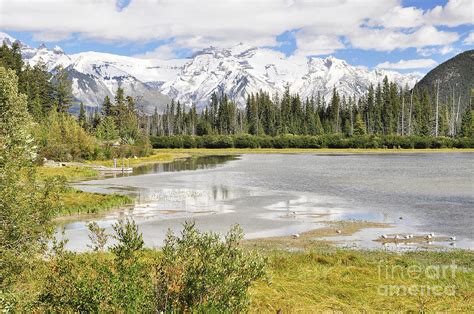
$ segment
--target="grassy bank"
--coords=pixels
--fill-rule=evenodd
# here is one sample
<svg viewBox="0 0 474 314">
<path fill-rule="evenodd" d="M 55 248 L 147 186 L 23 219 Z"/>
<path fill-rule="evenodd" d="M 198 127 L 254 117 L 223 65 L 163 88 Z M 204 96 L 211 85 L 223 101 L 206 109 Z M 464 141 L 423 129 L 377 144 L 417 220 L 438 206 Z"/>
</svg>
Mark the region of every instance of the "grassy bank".
<svg viewBox="0 0 474 314">
<path fill-rule="evenodd" d="M 379 250 L 355 250 L 336 248 L 328 241 L 320 239 L 329 236 L 345 236 L 352 235 L 364 228 L 381 228 L 389 225 L 357 221 L 328 222 L 326 227 L 302 233 L 298 239 L 288 236 L 267 238 L 244 241 L 245 246 L 265 253 L 268 258 L 270 283 L 259 282 L 251 288 L 252 302 L 252 312 L 265 313 L 274 313 L 280 310 L 284 313 L 339 312 L 376 312 L 391 311 L 436 312 L 441 311 L 464 312 L 474 309 L 474 252 L 465 250 L 404 252 L 404 253 Z M 449 268 L 454 263 L 456 268 Z"/>
<path fill-rule="evenodd" d="M 285 148 L 281 149 L 275 148 L 177 148 L 175 149 L 155 149 L 155 153 L 170 154 L 181 154 L 193 156 L 216 155 L 223 155 L 232 154 L 236 155 L 241 154 L 296 154 L 301 153 L 324 154 L 388 154 L 411 153 L 447 153 L 451 152 L 462 153 L 474 153 L 474 149 L 470 148 L 461 149 L 453 148 L 425 149 L 384 149 L 378 148 L 370 149 L 330 148 L 305 148 Z"/>
<path fill-rule="evenodd" d="M 171 162 L 177 159 L 189 157 L 190 155 L 185 152 L 171 151 L 167 151 L 155 150 L 153 154 L 147 157 L 127 158 L 123 159 L 124 165 L 126 167 L 136 167 L 148 164 L 155 163 L 164 163 Z M 114 167 L 114 160 L 93 160 L 91 161 L 87 161 L 87 164 L 101 165 L 107 167 Z M 122 159 L 117 159 L 117 166 L 122 167 Z"/>
<path fill-rule="evenodd" d="M 422 312 L 437 312 L 441 311 L 460 312 L 470 312 L 474 307 L 474 273 L 472 267 L 474 260 L 474 253 L 466 251 L 436 252 L 413 252 L 400 254 L 379 251 L 325 250 L 327 249 L 293 253 L 282 251 L 268 252 L 269 264 L 270 284 L 259 282 L 251 289 L 252 303 L 251 312 L 259 312 L 274 313 L 278 310 L 288 313 L 301 312 L 306 313 L 326 311 L 359 312 L 403 311 Z M 453 273 L 447 266 L 454 262 L 457 267 Z M 444 266 L 447 271 L 437 273 Z M 410 293 L 405 290 L 412 289 Z"/>
<path fill-rule="evenodd" d="M 107 211 L 129 205 L 133 203 L 133 198 L 127 195 L 113 194 L 106 194 L 83 192 L 73 188 L 67 188 L 62 197 L 63 209 L 59 214 L 61 216 L 97 213 Z M 94 161 L 88 161 L 83 167 L 79 164 L 60 167 L 38 167 L 38 174 L 40 178 L 44 180 L 51 177 L 60 176 L 64 178 L 66 182 L 76 182 L 84 180 L 91 180 L 101 177 L 100 171 L 94 169 L 89 166 L 94 165 L 99 165 L 109 167 L 113 167 L 113 160 L 96 160 Z M 181 152 L 157 152 L 150 156 L 126 159 L 124 164 L 128 167 L 135 167 L 147 164 L 171 162 L 176 159 L 189 157 L 189 154 Z M 121 159 L 118 164 L 121 165 Z"/>
<path fill-rule="evenodd" d="M 250 289 L 250 313 L 275 313 L 280 310 L 284 313 L 351 312 L 457 312 L 469 313 L 474 307 L 474 273 L 472 267 L 474 263 L 474 252 L 456 250 L 448 252 L 408 252 L 403 254 L 380 251 L 358 251 L 316 246 L 301 252 L 290 252 L 283 250 L 270 250 L 263 253 L 267 258 L 267 280 L 257 281 Z M 48 275 L 55 262 L 42 259 L 36 261 L 32 271 L 23 274 L 14 290 L 20 295 L 18 309 L 31 309 L 42 287 L 48 284 Z M 95 253 L 70 254 L 67 266 L 76 269 L 78 278 L 89 278 L 105 267 L 112 267 L 113 255 L 109 253 Z M 161 250 L 144 250 L 140 262 L 144 273 L 153 275 L 156 265 L 161 262 L 162 254 Z M 80 295 L 82 289 L 93 289 L 88 286 L 88 281 L 80 281 L 82 285 L 76 292 L 70 291 L 67 293 Z M 457 269 L 447 268 L 454 263 Z M 405 292 L 408 288 L 413 290 L 409 293 Z"/>
<path fill-rule="evenodd" d="M 84 192 L 73 188 L 68 188 L 60 200 L 64 203 L 63 210 L 58 214 L 61 216 L 83 214 L 93 214 L 111 210 L 132 204 L 134 202 L 133 198 L 127 195 L 115 194 L 105 194 Z"/>
<path fill-rule="evenodd" d="M 88 167 L 74 166 L 65 166 L 63 167 L 38 167 L 37 171 L 40 178 L 43 179 L 49 178 L 57 176 L 61 176 L 65 178 L 68 182 L 74 181 L 78 181 L 96 178 L 100 175 L 98 171 Z"/>
</svg>

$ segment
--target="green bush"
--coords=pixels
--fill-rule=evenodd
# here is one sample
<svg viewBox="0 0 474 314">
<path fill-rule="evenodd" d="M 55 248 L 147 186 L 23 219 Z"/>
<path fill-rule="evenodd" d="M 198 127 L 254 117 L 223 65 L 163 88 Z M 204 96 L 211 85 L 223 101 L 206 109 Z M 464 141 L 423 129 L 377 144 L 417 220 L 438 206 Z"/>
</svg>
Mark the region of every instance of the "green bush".
<svg viewBox="0 0 474 314">
<path fill-rule="evenodd" d="M 243 238 L 242 230 L 237 226 L 232 227 L 222 242 L 219 234 L 211 233 L 200 233 L 195 227 L 194 223 L 185 223 L 181 238 L 169 232 L 163 250 L 163 256 L 158 268 L 157 287 L 157 310 L 167 312 L 205 312 L 209 311 L 218 312 L 240 312 L 245 310 L 249 303 L 248 289 L 253 282 L 265 276 L 265 270 L 266 260 L 255 252 L 245 252 L 238 244 Z"/>
<path fill-rule="evenodd" d="M 127 220 L 121 220 L 113 226 L 117 242 L 111 249 L 114 258 L 110 258 L 110 254 L 98 253 L 91 253 L 81 254 L 69 252 L 64 249 L 65 242 L 54 243 L 51 258 L 49 262 L 42 289 L 39 294 L 37 302 L 33 307 L 40 311 L 51 312 L 134 312 L 138 309 L 143 312 L 155 312 L 154 291 L 152 265 L 143 260 L 143 241 L 134 222 Z"/>
<path fill-rule="evenodd" d="M 241 135 L 216 135 L 194 136 L 167 136 L 153 137 L 151 141 L 154 148 L 276 148 L 280 149 L 289 148 L 338 148 L 342 149 L 351 148 L 378 148 L 397 149 L 450 148 L 454 147 L 459 148 L 474 148 L 474 138 L 468 138 L 428 137 L 391 135 L 383 136 L 367 135 L 347 137 L 341 134 L 329 134 L 316 136 L 287 134 L 275 136 L 255 136 L 247 134 Z"/>
<path fill-rule="evenodd" d="M 239 244 L 243 237 L 241 228 L 233 226 L 223 240 L 216 233 L 200 233 L 192 223 L 185 223 L 181 238 L 169 233 L 162 251 L 145 250 L 143 240 L 136 224 L 131 220 L 119 220 L 113 227 L 115 243 L 110 249 L 110 253 L 102 252 L 109 237 L 97 224 L 89 224 L 93 253 L 75 253 L 65 250 L 65 241 L 53 243 L 52 253 L 47 260 L 40 260 L 44 269 L 42 277 L 38 279 L 42 284 L 35 300 L 29 306 L 33 312 L 101 312 L 132 313 L 136 312 L 155 313 L 162 311 L 169 313 L 180 312 L 240 312 L 246 310 L 249 303 L 248 288 L 257 280 L 265 276 L 266 259 L 256 253 L 242 249 Z"/>
</svg>

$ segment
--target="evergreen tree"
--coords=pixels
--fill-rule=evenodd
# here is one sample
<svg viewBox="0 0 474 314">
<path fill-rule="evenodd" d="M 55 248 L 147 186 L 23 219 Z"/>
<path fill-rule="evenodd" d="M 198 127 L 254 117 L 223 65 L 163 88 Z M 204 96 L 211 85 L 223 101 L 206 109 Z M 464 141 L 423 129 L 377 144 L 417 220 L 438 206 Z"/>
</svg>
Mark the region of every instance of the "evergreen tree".
<svg viewBox="0 0 474 314">
<path fill-rule="evenodd" d="M 365 123 L 362 118 L 360 114 L 359 113 L 355 115 L 354 131 L 354 135 L 360 136 L 366 134 L 366 127 Z"/>
<path fill-rule="evenodd" d="M 87 129 L 87 125 L 86 112 L 84 106 L 84 105 L 81 101 L 80 106 L 80 110 L 78 118 L 79 125 L 85 129 Z"/>
<path fill-rule="evenodd" d="M 106 117 L 115 115 L 115 109 L 109 97 L 110 96 L 105 96 L 104 100 L 102 104 L 102 114 Z"/>
<path fill-rule="evenodd" d="M 97 138 L 98 138 L 104 141 L 108 142 L 116 140 L 119 138 L 119 133 L 116 126 L 114 118 L 109 116 L 105 116 L 100 122 L 97 127 L 96 134 Z"/>
<path fill-rule="evenodd" d="M 463 137 L 474 137 L 474 110 L 466 110 L 462 118 L 461 124 L 460 133 L 459 135 Z"/>
<path fill-rule="evenodd" d="M 61 67 L 56 68 L 56 73 L 53 78 L 54 98 L 54 103 L 57 108 L 57 112 L 67 112 L 72 104 L 73 97 L 72 94 L 72 90 L 71 81 L 69 80 L 67 72 Z"/>
</svg>

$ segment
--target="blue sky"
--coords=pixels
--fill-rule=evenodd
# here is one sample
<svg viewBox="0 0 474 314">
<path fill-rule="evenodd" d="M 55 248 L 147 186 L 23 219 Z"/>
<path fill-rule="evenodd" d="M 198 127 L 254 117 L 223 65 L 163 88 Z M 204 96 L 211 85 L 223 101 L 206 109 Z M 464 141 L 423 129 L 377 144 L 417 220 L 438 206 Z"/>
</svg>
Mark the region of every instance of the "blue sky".
<svg viewBox="0 0 474 314">
<path fill-rule="evenodd" d="M 203 0 L 199 1 L 183 0 L 104 0 L 100 2 L 89 0 L 38 0 L 31 2 L 24 0 L 3 0 L 0 4 L 0 30 L 34 47 L 44 42 L 49 47 L 59 46 L 68 54 L 86 51 L 95 51 L 151 58 L 176 58 L 189 57 L 195 51 L 211 45 L 215 46 L 228 47 L 240 42 L 254 46 L 265 47 L 280 51 L 287 56 L 320 56 L 333 55 L 355 65 L 390 68 L 403 72 L 417 71 L 425 72 L 435 65 L 465 50 L 473 49 L 474 38 L 473 29 L 473 0 L 402 1 L 388 0 L 331 1 L 327 0 L 244 0 L 240 1 L 224 0 Z"/>
</svg>

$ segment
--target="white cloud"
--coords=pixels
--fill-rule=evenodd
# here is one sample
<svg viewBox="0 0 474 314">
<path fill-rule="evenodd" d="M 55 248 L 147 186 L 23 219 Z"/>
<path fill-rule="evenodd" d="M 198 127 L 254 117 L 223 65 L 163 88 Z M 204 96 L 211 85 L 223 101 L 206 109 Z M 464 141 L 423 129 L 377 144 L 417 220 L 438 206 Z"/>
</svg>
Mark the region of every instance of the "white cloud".
<svg viewBox="0 0 474 314">
<path fill-rule="evenodd" d="M 418 54 L 425 57 L 430 56 L 435 54 L 444 55 L 458 51 L 453 46 L 447 45 L 448 46 L 436 47 L 418 48 L 417 51 Z"/>
<path fill-rule="evenodd" d="M 68 39 L 71 37 L 69 33 L 57 32 L 36 32 L 34 33 L 33 34 L 33 38 L 35 41 L 44 42 L 55 42 L 63 40 Z"/>
<path fill-rule="evenodd" d="M 385 62 L 381 63 L 376 66 L 377 68 L 386 69 L 402 70 L 409 69 L 414 69 L 429 68 L 433 67 L 438 64 L 435 60 L 431 59 L 421 59 L 403 60 L 403 59 L 395 63 Z"/>
<path fill-rule="evenodd" d="M 437 25 L 457 26 L 465 24 L 473 24 L 474 20 L 474 2 L 471 0 L 449 0 L 447 4 L 443 8 L 442 6 L 438 6 L 426 12 L 424 19 L 429 23 Z"/>
<path fill-rule="evenodd" d="M 438 31 L 434 26 L 424 26 L 414 31 L 409 33 L 387 29 L 375 29 L 361 28 L 356 32 L 350 36 L 350 40 L 354 48 L 369 49 L 373 49 L 379 51 L 392 51 L 398 48 L 402 49 L 411 47 L 418 48 L 429 46 L 434 46 L 451 44 L 459 39 L 459 35 L 454 32 Z"/>
<path fill-rule="evenodd" d="M 466 45 L 474 45 L 474 31 L 470 32 L 468 36 L 464 39 L 463 44 Z"/>
<path fill-rule="evenodd" d="M 318 35 L 306 34 L 303 32 L 298 32 L 296 35 L 296 39 L 297 49 L 295 54 L 303 56 L 314 55 L 324 55 L 334 53 L 337 49 L 341 49 L 345 47 L 344 45 L 337 36 Z"/>
<path fill-rule="evenodd" d="M 404 28 L 417 27 L 423 25 L 423 10 L 413 7 L 405 7 L 397 6 L 380 16 L 372 19 L 369 23 L 369 25 L 376 26 L 382 26 L 388 28 Z"/>
<path fill-rule="evenodd" d="M 133 56 L 136 57 L 146 59 L 155 59 L 166 60 L 170 59 L 177 58 L 176 54 L 175 53 L 175 48 L 171 45 L 162 45 L 151 51 L 149 51 L 145 53 Z"/>
<path fill-rule="evenodd" d="M 427 12 L 418 8 L 401 6 L 402 0 L 201 0 L 132 0 L 126 7 L 122 1 L 110 0 L 1 0 L 0 28 L 5 30 L 34 32 L 35 39 L 50 41 L 64 39 L 68 34 L 77 33 L 79 38 L 119 42 L 147 42 L 161 40 L 172 40 L 174 48 L 200 49 L 211 45 L 228 47 L 241 42 L 253 46 L 277 46 L 276 37 L 286 31 L 297 31 L 297 53 L 311 55 L 330 53 L 351 45 L 358 48 L 390 51 L 398 48 L 436 46 L 446 46 L 457 40 L 458 36 L 455 32 L 437 31 L 436 25 L 457 25 L 472 22 L 472 0 L 451 0 L 443 7 L 437 7 Z M 161 48 L 153 53 L 170 55 L 170 48 Z M 342 43 L 341 38 L 346 38 L 349 42 Z"/>
</svg>

